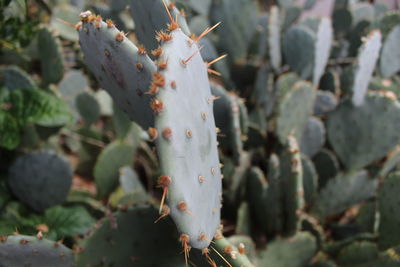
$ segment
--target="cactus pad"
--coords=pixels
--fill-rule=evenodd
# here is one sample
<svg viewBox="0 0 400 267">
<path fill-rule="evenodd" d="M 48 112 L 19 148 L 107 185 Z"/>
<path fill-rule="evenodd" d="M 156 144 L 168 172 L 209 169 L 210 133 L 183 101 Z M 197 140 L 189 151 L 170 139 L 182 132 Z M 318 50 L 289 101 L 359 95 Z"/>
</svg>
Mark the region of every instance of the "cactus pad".
<svg viewBox="0 0 400 267">
<path fill-rule="evenodd" d="M 299 232 L 294 236 L 288 239 L 284 239 L 276 240 L 269 244 L 266 250 L 261 252 L 259 262 L 260 266 L 289 267 L 287 266 L 296 267 L 307 266 L 307 265 L 314 255 L 317 249 L 316 241 L 314 237 L 310 234 L 306 232 Z"/>
<path fill-rule="evenodd" d="M 343 101 L 334 112 L 330 114 L 327 125 L 328 139 L 340 159 L 349 170 L 362 168 L 367 165 L 383 157 L 399 143 L 400 137 L 398 130 L 400 126 L 400 106 L 397 101 L 384 95 L 371 93 L 365 98 L 365 105 L 358 107 L 354 107 L 349 100 Z"/>
<path fill-rule="evenodd" d="M 157 139 L 158 154 L 160 158 L 162 174 L 170 177 L 171 181 L 169 188 L 168 201 L 171 211 L 171 215 L 181 233 L 188 235 L 190 245 L 196 248 L 204 248 L 208 246 L 219 224 L 220 218 L 221 176 L 217 147 L 216 128 L 213 113 L 213 102 L 214 98 L 211 93 L 206 67 L 200 55 L 198 45 L 183 33 L 179 28 L 170 33 L 171 40 L 163 42 L 162 48 L 163 52 L 159 60 L 167 63 L 167 67 L 157 74 L 158 81 L 163 81 L 153 106 L 156 117 L 156 125 L 159 135 Z"/>
<path fill-rule="evenodd" d="M 321 190 L 320 195 L 316 202 L 317 203 L 316 212 L 322 217 L 337 214 L 356 204 L 358 204 L 374 196 L 378 185 L 378 181 L 369 177 L 365 169 L 354 173 L 342 174 L 328 181 L 325 187 Z"/>
<path fill-rule="evenodd" d="M 44 239 L 39 239 L 38 237 L 19 235 L 16 236 L 0 237 L 0 265 L 10 267 L 24 266 L 37 267 L 45 266 L 64 267 L 69 267 L 74 266 L 74 263 L 72 251 L 63 245 L 56 242 Z"/>
<path fill-rule="evenodd" d="M 149 104 L 152 96 L 145 94 L 150 86 L 152 73 L 156 70 L 155 65 L 147 55 L 144 49 L 139 49 L 124 36 L 125 35 L 116 29 L 112 22 L 108 21 L 108 24 L 102 21 L 100 17 L 90 22 L 84 20 L 82 26 L 77 26 L 79 35 L 80 43 L 86 63 L 99 82 L 102 88 L 106 89 L 113 98 L 116 103 L 128 114 L 129 118 L 137 123 L 145 129 L 154 125 L 154 117 Z"/>
<path fill-rule="evenodd" d="M 126 211 L 120 211 L 103 219 L 95 230 L 88 236 L 83 241 L 80 245 L 84 250 L 77 255 L 77 266 L 130 266 L 134 265 L 143 266 L 179 266 L 184 264 L 183 259 L 178 253 L 179 247 L 178 240 L 173 224 L 169 221 L 161 221 L 155 224 L 154 222 L 158 215 L 157 211 L 154 207 L 141 206 L 133 208 L 130 208 Z M 157 256 L 150 254 L 149 252 L 157 253 Z"/>
<path fill-rule="evenodd" d="M 380 70 L 384 78 L 385 77 L 389 77 L 395 74 L 400 71 L 400 49 L 398 45 L 400 41 L 400 25 L 395 27 L 394 27 L 387 37 L 383 46 L 381 54 L 380 63 Z"/>
<path fill-rule="evenodd" d="M 72 169 L 65 159 L 52 151 L 35 151 L 20 157 L 16 161 L 11 167 L 9 173 L 8 182 L 13 192 L 18 198 L 20 200 L 36 211 L 43 211 L 52 206 L 60 204 L 65 200 L 69 191 L 72 181 Z"/>
<path fill-rule="evenodd" d="M 367 90 L 368 85 L 376 65 L 378 59 L 381 46 L 381 40 L 382 36 L 380 31 L 373 31 L 364 39 L 364 43 L 359 52 L 358 57 L 357 67 L 356 68 L 352 90 L 353 94 L 352 101 L 355 106 L 359 106 L 363 104 Z"/>
<path fill-rule="evenodd" d="M 296 83 L 290 91 L 286 93 L 279 107 L 277 122 L 277 133 L 280 141 L 283 143 L 285 142 L 287 137 L 291 134 L 295 136 L 299 140 L 307 124 L 308 119 L 312 112 L 313 104 L 313 90 L 310 83 L 305 82 L 301 81 L 301 82 Z"/>
<path fill-rule="evenodd" d="M 399 225 L 400 221 L 399 204 L 400 199 L 399 195 L 400 185 L 400 173 L 396 172 L 388 177 L 380 190 L 378 194 L 380 217 L 379 231 L 380 237 L 379 241 L 381 246 L 384 248 L 388 248 L 396 245 L 400 243 L 400 230 Z"/>
</svg>

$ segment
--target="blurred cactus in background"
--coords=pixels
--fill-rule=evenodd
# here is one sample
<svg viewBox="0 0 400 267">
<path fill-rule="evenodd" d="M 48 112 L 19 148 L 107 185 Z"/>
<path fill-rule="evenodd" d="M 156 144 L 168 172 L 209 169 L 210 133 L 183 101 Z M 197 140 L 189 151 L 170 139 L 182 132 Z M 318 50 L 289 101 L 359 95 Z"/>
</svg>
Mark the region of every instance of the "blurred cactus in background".
<svg viewBox="0 0 400 267">
<path fill-rule="evenodd" d="M 399 1 L 293 0 L 178 0 L 174 2 L 166 0 L 41 1 L 5 0 L 0 2 L 0 238 L 0 266 L 267 266 L 278 267 L 357 266 L 375 267 L 400 266 L 400 102 L 400 5 Z"/>
</svg>

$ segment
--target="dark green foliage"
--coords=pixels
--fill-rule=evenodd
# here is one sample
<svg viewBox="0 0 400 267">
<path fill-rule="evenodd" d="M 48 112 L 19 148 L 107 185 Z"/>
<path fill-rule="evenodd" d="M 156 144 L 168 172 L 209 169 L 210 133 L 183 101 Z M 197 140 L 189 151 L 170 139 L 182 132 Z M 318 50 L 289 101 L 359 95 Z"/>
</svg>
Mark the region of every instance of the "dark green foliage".
<svg viewBox="0 0 400 267">
<path fill-rule="evenodd" d="M 4 89 L 0 89 L 0 104 L 2 107 L 0 110 L 0 130 L 6 134 L 0 136 L 0 145 L 9 149 L 13 149 L 17 147 L 20 141 L 20 137 L 22 129 L 26 124 L 33 123 L 39 125 L 48 127 L 61 126 L 71 121 L 71 115 L 66 105 L 62 100 L 51 94 L 39 89 L 25 90 L 15 90 L 9 91 Z"/>
</svg>

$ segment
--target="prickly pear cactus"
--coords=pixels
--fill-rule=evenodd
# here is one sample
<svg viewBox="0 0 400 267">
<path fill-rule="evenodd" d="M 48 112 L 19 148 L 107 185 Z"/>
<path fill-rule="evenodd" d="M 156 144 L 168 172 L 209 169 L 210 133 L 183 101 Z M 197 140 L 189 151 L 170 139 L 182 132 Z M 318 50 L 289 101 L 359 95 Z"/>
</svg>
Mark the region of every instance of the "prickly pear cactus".
<svg viewBox="0 0 400 267">
<path fill-rule="evenodd" d="M 398 193 L 400 186 L 400 174 L 397 172 L 388 177 L 380 190 L 378 194 L 380 217 L 379 231 L 380 237 L 379 241 L 381 246 L 384 248 L 388 248 L 396 245 L 400 243 L 399 225 L 400 219 L 400 215 L 398 211 L 398 205 L 400 197 Z"/>
<path fill-rule="evenodd" d="M 18 198 L 20 200 L 36 211 L 43 211 L 52 206 L 60 204 L 64 201 L 69 191 L 72 181 L 72 170 L 68 162 L 64 158 L 52 151 L 35 151 L 20 157 L 16 161 L 11 167 L 9 172 L 8 183 L 12 191 Z"/>
<path fill-rule="evenodd" d="M 159 135 L 157 144 L 162 173 L 169 179 L 168 192 L 168 203 L 170 207 L 172 217 L 181 233 L 188 236 L 190 245 L 198 249 L 207 248 L 219 224 L 221 199 L 221 174 L 217 148 L 216 129 L 213 112 L 213 102 L 215 98 L 211 93 L 206 67 L 199 52 L 199 48 L 196 41 L 188 38 L 179 28 L 170 32 L 168 37 L 164 40 L 161 47 L 163 52 L 158 61 L 168 63 L 165 69 L 160 68 L 156 74 L 153 82 L 160 86 L 159 92 L 153 103 L 153 107 L 156 114 L 156 125 Z"/>
<path fill-rule="evenodd" d="M 154 223 L 158 216 L 158 212 L 154 207 L 146 206 L 133 207 L 110 215 L 98 223 L 97 228 L 92 231 L 80 244 L 81 251 L 77 256 L 77 266 L 129 266 L 133 265 L 144 266 L 184 266 L 183 258 L 177 252 L 179 248 L 179 243 L 175 236 L 174 226 L 171 221 Z M 151 256 L 145 256 L 152 252 L 157 253 L 157 257 Z"/>
<path fill-rule="evenodd" d="M 260 266 L 267 266 L 282 267 L 291 266 L 296 267 L 307 266 L 307 263 L 311 260 L 315 253 L 317 248 L 316 241 L 314 237 L 310 233 L 304 232 L 299 232 L 294 236 L 290 238 L 286 239 L 282 239 L 274 240 L 267 248 L 267 249 L 261 252 L 259 260 Z"/>
<path fill-rule="evenodd" d="M 330 56 L 331 46 L 333 38 L 333 31 L 331 23 L 331 20 L 327 18 L 323 18 L 320 23 L 316 34 L 314 62 L 313 77 L 313 86 L 317 86 L 322 76 L 328 62 L 329 56 Z"/>
<path fill-rule="evenodd" d="M 66 267 L 74 266 L 74 260 L 72 251 L 60 243 L 44 239 L 38 233 L 38 237 L 20 235 L 12 236 L 0 236 L 0 266 L 6 266 L 13 267 L 24 266 L 39 267 L 43 266 Z"/>
<path fill-rule="evenodd" d="M 268 26 L 268 32 L 269 52 L 269 56 L 271 60 L 271 64 L 273 68 L 276 72 L 278 72 L 281 66 L 282 59 L 281 56 L 281 29 L 280 25 L 281 25 L 279 12 L 279 8 L 277 6 L 273 6 L 270 11 L 270 14 Z"/>
<path fill-rule="evenodd" d="M 41 67 L 42 71 L 43 79 L 46 84 L 54 83 L 58 83 L 62 79 L 64 72 L 64 59 L 62 55 L 62 48 L 59 39 L 47 28 L 42 28 L 39 33 L 38 38 L 38 43 L 39 53 L 41 61 Z"/>
<path fill-rule="evenodd" d="M 383 45 L 380 61 L 380 71 L 383 77 L 389 77 L 393 75 L 398 72 L 399 72 L 400 68 L 400 49 L 398 45 L 400 38 L 400 25 L 395 27 L 394 27 L 387 37 Z"/>
<path fill-rule="evenodd" d="M 368 173 L 364 170 L 356 172 L 339 175 L 328 181 L 324 188 L 321 191 L 316 203 L 315 212 L 323 218 L 330 215 L 336 214 L 345 210 L 374 196 L 378 185 L 378 181 L 369 177 Z"/>
<path fill-rule="evenodd" d="M 152 60 L 147 56 L 147 51 L 142 47 L 137 47 L 125 37 L 124 33 L 119 31 L 109 19 L 105 23 L 100 16 L 95 16 L 89 13 L 81 14 L 81 22 L 76 25 L 79 34 L 79 38 L 85 61 L 91 71 L 99 82 L 102 88 L 106 89 L 121 109 L 127 113 L 130 119 L 146 129 L 154 125 L 154 117 L 149 104 L 151 100 L 151 96 L 146 93 L 150 86 L 152 74 L 156 69 L 156 67 Z"/>
<path fill-rule="evenodd" d="M 179 25 L 185 34 L 189 35 L 190 31 L 187 25 L 184 14 L 181 14 L 173 2 L 168 0 L 131 0 L 130 3 L 130 11 L 133 18 L 135 22 L 135 29 L 140 43 L 144 45 L 147 49 L 155 49 L 158 47 L 158 43 L 155 37 L 155 32 L 165 30 L 170 22 L 170 19 L 164 5 L 167 5 L 167 7 L 171 13 L 171 16 L 175 19 L 177 16 Z"/>
<path fill-rule="evenodd" d="M 291 235 L 295 233 L 299 226 L 299 215 L 304 206 L 303 172 L 299 148 L 297 141 L 293 136 L 289 136 L 287 139 L 286 145 L 280 156 L 281 178 L 280 176 L 281 189 L 283 201 L 283 213 L 286 219 L 284 226 L 284 231 L 286 235 Z"/>
<path fill-rule="evenodd" d="M 327 125 L 328 140 L 347 169 L 352 170 L 359 169 L 385 156 L 395 145 L 399 143 L 400 135 L 397 130 L 400 125 L 400 106 L 398 102 L 384 94 L 368 93 L 365 99 L 365 105 L 354 107 L 349 100 L 345 100 L 339 105 L 335 111 L 330 114 Z"/>
<path fill-rule="evenodd" d="M 360 48 L 357 65 L 355 73 L 353 86 L 352 89 L 353 92 L 352 101 L 355 106 L 359 106 L 363 104 L 367 90 L 368 85 L 376 65 L 378 59 L 381 46 L 381 42 L 382 36 L 380 31 L 372 31 L 368 37 L 364 39 L 364 45 Z"/>
</svg>

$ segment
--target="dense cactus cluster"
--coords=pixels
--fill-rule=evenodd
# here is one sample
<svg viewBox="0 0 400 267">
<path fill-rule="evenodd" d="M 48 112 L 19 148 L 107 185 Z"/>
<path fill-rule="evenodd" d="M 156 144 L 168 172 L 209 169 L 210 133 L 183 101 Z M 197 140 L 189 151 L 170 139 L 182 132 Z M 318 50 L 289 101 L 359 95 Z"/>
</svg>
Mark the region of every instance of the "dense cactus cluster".
<svg viewBox="0 0 400 267">
<path fill-rule="evenodd" d="M 150 0 L 72 1 L 5 1 L 0 31 L 8 34 L 0 49 L 0 266 L 268 266 L 279 267 L 360 266 L 373 267 L 400 266 L 400 151 L 400 102 L 400 12 L 382 3 L 335 0 L 329 15 L 320 13 L 318 1 L 194 0 Z M 26 26 L 25 35 L 9 34 L 23 22 Z"/>
</svg>

